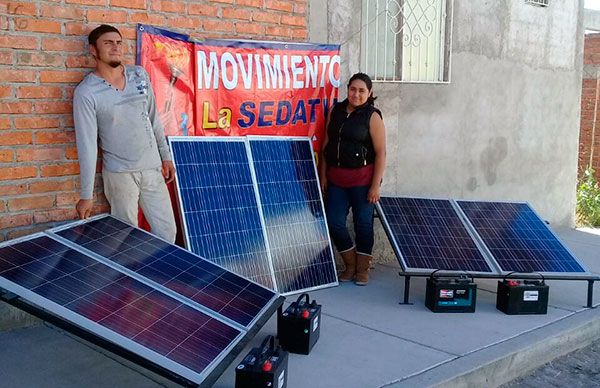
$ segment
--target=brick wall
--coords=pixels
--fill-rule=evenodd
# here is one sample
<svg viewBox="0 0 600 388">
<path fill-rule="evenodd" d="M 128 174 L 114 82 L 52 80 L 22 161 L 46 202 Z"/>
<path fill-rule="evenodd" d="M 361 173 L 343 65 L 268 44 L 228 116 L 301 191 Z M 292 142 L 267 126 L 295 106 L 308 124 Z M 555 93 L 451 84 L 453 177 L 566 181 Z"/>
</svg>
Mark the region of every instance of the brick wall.
<svg viewBox="0 0 600 388">
<path fill-rule="evenodd" d="M 586 34 L 584 44 L 584 72 L 582 89 L 581 108 L 581 121 L 580 130 L 578 171 L 581 173 L 590 163 L 590 154 L 592 157 L 592 166 L 597 172 L 596 177 L 600 171 L 600 34 Z M 594 113 L 596 110 L 595 127 L 594 131 Z"/>
<path fill-rule="evenodd" d="M 91 29 L 102 23 L 113 24 L 121 30 L 126 44 L 126 63 L 135 63 L 135 25 L 141 22 L 191 35 L 196 38 L 255 38 L 263 40 L 307 41 L 307 0 L 84 0 L 0 1 L 0 240 L 9 239 L 53 226 L 58 222 L 75 218 L 74 205 L 78 198 L 78 166 L 71 112 L 71 101 L 74 88 L 95 63 L 87 53 L 86 36 Z M 101 179 L 97 179 L 95 212 L 107 211 L 108 207 L 101 191 Z"/>
</svg>

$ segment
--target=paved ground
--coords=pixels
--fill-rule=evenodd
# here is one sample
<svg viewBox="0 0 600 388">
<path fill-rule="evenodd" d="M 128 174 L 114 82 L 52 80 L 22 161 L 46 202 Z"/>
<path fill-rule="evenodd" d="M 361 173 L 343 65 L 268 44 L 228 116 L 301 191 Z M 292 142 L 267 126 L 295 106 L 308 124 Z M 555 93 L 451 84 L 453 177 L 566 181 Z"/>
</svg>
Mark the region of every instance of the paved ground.
<svg viewBox="0 0 600 388">
<path fill-rule="evenodd" d="M 320 339 L 309 356 L 290 354 L 288 374 L 288 388 L 319 387 L 365 388 L 442 386 L 461 387 L 495 387 L 510 381 L 558 357 L 588 345 L 600 336 L 600 308 L 585 309 L 587 283 L 580 281 L 550 281 L 550 301 L 547 315 L 508 316 L 495 309 L 496 281 L 478 279 L 477 311 L 472 314 L 434 314 L 424 307 L 425 283 L 424 278 L 414 278 L 411 285 L 411 305 L 398 305 L 405 284 L 398 276 L 398 265 L 377 265 L 367 288 L 345 283 L 339 286 L 310 293 L 323 307 Z M 164 387 L 164 379 L 48 326 L 0 332 L 0 387 L 87 387 Z M 571 230 L 558 233 L 566 243 L 596 275 L 600 273 L 600 235 Z M 274 316 L 230 365 L 215 384 L 215 388 L 234 387 L 235 367 L 250 348 L 258 345 L 266 335 L 276 334 Z M 593 297 L 596 304 L 600 303 L 600 284 L 596 284 Z"/>
<path fill-rule="evenodd" d="M 600 387 L 600 341 L 596 341 L 591 345 L 555 360 L 538 369 L 533 373 L 523 377 L 503 386 L 502 388 L 528 388 L 551 387 L 567 387 L 574 388 L 579 387 L 583 388 Z"/>
</svg>

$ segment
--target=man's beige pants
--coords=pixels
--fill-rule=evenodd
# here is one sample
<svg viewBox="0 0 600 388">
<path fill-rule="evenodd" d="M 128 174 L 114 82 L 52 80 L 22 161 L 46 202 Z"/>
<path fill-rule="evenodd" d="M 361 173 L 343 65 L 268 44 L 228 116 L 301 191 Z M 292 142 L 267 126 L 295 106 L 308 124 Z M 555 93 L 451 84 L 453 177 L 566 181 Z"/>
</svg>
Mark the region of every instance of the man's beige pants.
<svg viewBox="0 0 600 388">
<path fill-rule="evenodd" d="M 117 173 L 106 171 L 102 172 L 104 184 L 104 192 L 111 207 L 111 215 L 133 225 L 138 225 L 138 207 L 142 209 L 146 219 L 150 225 L 152 233 L 172 243 L 176 240 L 176 226 L 170 197 L 160 168 L 133 172 L 125 172 Z"/>
</svg>

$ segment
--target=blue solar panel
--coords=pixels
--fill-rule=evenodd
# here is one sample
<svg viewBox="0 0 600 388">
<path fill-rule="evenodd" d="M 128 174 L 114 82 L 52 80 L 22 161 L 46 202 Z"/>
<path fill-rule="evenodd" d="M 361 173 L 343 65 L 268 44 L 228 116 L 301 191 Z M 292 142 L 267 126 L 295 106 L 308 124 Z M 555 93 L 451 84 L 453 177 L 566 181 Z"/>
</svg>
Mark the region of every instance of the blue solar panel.
<svg viewBox="0 0 600 388">
<path fill-rule="evenodd" d="M 178 247 L 167 243 L 145 232 L 113 218 L 107 217 L 57 232 L 58 235 L 71 241 L 76 242 L 83 247 L 157 283 L 244 326 L 250 325 L 271 302 L 274 296 L 273 292 L 257 284 L 253 283 Z"/>
<path fill-rule="evenodd" d="M 569 252 L 548 227 L 526 203 L 477 202 L 473 201 L 456 201 L 499 265 L 502 271 L 572 273 L 581 273 L 586 271 L 573 255 Z"/>
<path fill-rule="evenodd" d="M 378 206 L 378 212 L 392 241 L 401 264 L 406 269 L 419 270 L 423 269 L 432 270 L 436 269 L 466 271 L 489 273 L 493 271 L 462 222 L 449 200 L 444 200 L 413 198 L 397 198 L 381 197 Z"/>
<path fill-rule="evenodd" d="M 44 235 L 0 248 L 0 287 L 19 295 L 70 321 L 130 350 L 141 354 L 148 359 L 193 381 L 201 382 L 210 368 L 214 368 L 216 362 L 224 357 L 241 338 L 242 331 L 180 302 L 96 260 L 49 237 Z"/>
<path fill-rule="evenodd" d="M 257 203 L 251 171 L 244 139 L 234 138 L 218 141 L 213 138 L 173 138 L 170 142 L 174 160 L 177 167 L 177 182 L 187 245 L 191 251 L 240 275 L 245 276 L 271 289 L 275 288 L 274 281 L 266 247 L 265 238 Z"/>
<path fill-rule="evenodd" d="M 310 139 L 270 138 L 250 138 L 251 153 L 267 235 L 278 290 L 283 293 L 289 293 L 337 284 L 337 279 L 331 246 L 325 220 L 319 185 L 317 180 Z"/>
</svg>

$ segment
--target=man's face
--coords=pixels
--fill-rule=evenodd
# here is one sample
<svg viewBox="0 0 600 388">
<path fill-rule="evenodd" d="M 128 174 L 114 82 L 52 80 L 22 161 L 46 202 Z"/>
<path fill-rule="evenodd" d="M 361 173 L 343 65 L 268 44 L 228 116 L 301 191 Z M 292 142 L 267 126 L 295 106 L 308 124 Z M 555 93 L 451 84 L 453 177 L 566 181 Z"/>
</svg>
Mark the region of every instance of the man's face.
<svg viewBox="0 0 600 388">
<path fill-rule="evenodd" d="M 123 52 L 121 36 L 115 32 L 108 32 L 100 36 L 96 42 L 95 47 L 94 45 L 90 46 L 90 52 L 95 57 L 96 61 L 105 63 L 114 68 L 115 68 L 121 65 Z"/>
</svg>

